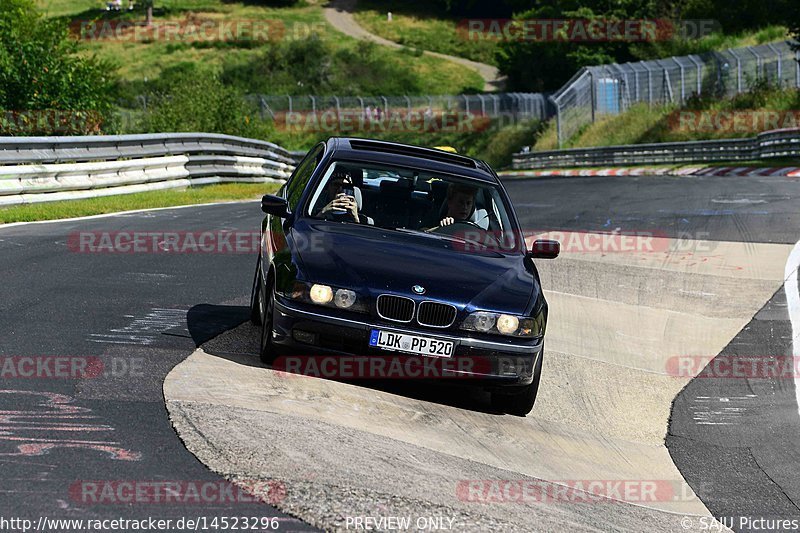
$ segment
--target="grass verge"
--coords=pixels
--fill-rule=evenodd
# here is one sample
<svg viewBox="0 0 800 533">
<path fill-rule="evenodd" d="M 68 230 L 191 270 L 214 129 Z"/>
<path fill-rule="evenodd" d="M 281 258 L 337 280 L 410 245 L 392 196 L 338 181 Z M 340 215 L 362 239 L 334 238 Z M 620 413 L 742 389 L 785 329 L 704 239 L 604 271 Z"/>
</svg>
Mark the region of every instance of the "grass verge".
<svg viewBox="0 0 800 533">
<path fill-rule="evenodd" d="M 619 168 L 630 169 L 642 168 L 667 170 L 674 174 L 687 169 L 735 167 L 770 168 L 790 167 L 798 164 L 798 160 L 789 158 L 777 158 L 767 161 L 759 160 L 745 161 L 705 162 L 671 164 L 622 164 L 598 166 L 590 166 L 534 168 L 510 170 L 503 170 L 498 172 L 501 177 L 513 177 L 518 176 L 522 179 L 528 179 L 531 177 L 523 175 L 528 172 L 548 172 L 553 173 L 587 171 L 600 171 Z"/>
<path fill-rule="evenodd" d="M 172 189 L 78 200 L 38 203 L 0 208 L 0 223 L 23 222 L 62 219 L 142 209 L 190 205 L 222 201 L 258 199 L 264 195 L 275 191 L 280 185 L 270 183 L 264 184 L 231 183 L 192 187 L 184 190 Z"/>
<path fill-rule="evenodd" d="M 332 72 L 342 68 L 341 54 L 353 53 L 360 42 L 337 31 L 326 22 L 319 2 L 300 3 L 290 7 L 274 7 L 245 1 L 215 0 L 155 0 L 154 24 L 163 28 L 153 38 L 140 27 L 135 32 L 132 26 L 123 31 L 112 31 L 113 24 L 120 21 L 142 24 L 145 14 L 141 6 L 132 11 L 110 12 L 104 11 L 105 0 L 80 0 L 76 3 L 59 0 L 38 0 L 37 4 L 49 16 L 66 18 L 77 28 L 96 19 L 95 32 L 81 40 L 81 53 L 96 56 L 114 66 L 122 82 L 132 83 L 156 80 L 162 72 L 181 65 L 194 64 L 219 72 L 230 66 L 268 61 L 269 52 L 278 45 L 307 40 L 312 35 L 317 35 L 327 46 L 326 59 Z M 442 59 L 418 55 L 405 50 L 392 50 L 377 46 L 374 55 L 390 71 L 411 73 L 412 83 L 403 88 L 409 94 L 452 94 L 479 90 L 483 85 L 483 79 L 470 69 Z M 247 87 L 246 92 L 268 94 L 361 94 L 365 92 L 392 95 L 392 76 L 383 77 L 384 86 L 362 87 L 358 79 L 351 78 L 329 87 L 315 88 L 304 87 L 302 83 L 281 84 L 283 77 L 278 76 L 273 80 L 267 77 Z M 207 24 L 212 28 L 246 28 L 255 21 L 261 22 L 259 39 L 248 38 L 221 40 L 205 37 L 206 32 L 217 38 L 215 31 L 197 30 Z M 164 29 L 182 27 L 181 34 Z M 286 65 L 279 65 L 278 70 L 287 70 Z"/>
<path fill-rule="evenodd" d="M 495 54 L 498 40 L 485 39 L 469 40 L 467 34 L 458 30 L 458 20 L 437 11 L 431 3 L 419 1 L 395 0 L 386 1 L 368 0 L 361 0 L 357 5 L 354 17 L 359 24 L 370 32 L 387 39 L 409 47 L 438 52 L 489 64 L 496 64 Z M 392 22 L 388 21 L 387 12 L 392 11 Z"/>
</svg>

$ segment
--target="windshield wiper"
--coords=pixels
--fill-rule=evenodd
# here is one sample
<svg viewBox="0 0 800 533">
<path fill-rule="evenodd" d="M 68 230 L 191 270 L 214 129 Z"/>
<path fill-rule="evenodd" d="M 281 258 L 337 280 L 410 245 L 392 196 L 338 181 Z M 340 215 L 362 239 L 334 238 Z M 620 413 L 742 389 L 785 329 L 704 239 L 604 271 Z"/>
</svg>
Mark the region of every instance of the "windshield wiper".
<svg viewBox="0 0 800 533">
<path fill-rule="evenodd" d="M 468 242 L 463 239 L 453 236 L 437 234 L 425 231 L 416 230 L 400 227 L 395 228 L 395 230 L 400 232 L 425 236 L 438 239 L 459 242 Z"/>
</svg>

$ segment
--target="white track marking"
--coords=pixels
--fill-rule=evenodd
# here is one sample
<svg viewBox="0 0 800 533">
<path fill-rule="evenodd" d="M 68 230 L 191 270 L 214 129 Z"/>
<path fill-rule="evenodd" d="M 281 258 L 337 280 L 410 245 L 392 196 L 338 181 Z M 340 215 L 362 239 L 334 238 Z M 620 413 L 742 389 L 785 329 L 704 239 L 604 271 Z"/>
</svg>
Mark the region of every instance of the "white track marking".
<svg viewBox="0 0 800 533">
<path fill-rule="evenodd" d="M 25 225 L 59 223 L 95 219 L 147 212 L 152 212 L 175 209 L 181 209 L 197 207 L 204 207 L 230 204 L 249 203 L 257 202 L 258 199 L 250 200 L 236 200 L 174 206 L 141 209 L 100 214 L 87 216 L 62 219 L 57 219 L 37 221 L 29 221 L 0 224 L 0 230 L 13 227 Z"/>
<path fill-rule="evenodd" d="M 800 360 L 800 291 L 798 287 L 798 268 L 800 265 L 800 241 L 798 241 L 792 251 L 787 261 L 785 269 L 785 280 L 784 287 L 786 295 L 788 311 L 792 329 L 792 352 L 795 363 L 795 368 L 797 368 L 797 361 Z M 795 375 L 795 392 L 798 405 L 798 410 L 800 413 L 800 376 Z"/>
</svg>

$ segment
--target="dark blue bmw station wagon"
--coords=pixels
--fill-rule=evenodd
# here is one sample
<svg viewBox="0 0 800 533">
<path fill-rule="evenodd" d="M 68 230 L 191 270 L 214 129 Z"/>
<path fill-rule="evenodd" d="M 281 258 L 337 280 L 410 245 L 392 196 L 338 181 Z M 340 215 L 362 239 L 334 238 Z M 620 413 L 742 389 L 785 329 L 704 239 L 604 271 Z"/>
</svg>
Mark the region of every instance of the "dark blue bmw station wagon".
<svg viewBox="0 0 800 533">
<path fill-rule="evenodd" d="M 467 383 L 489 389 L 494 407 L 505 412 L 524 416 L 533 408 L 541 374 L 547 307 L 533 258 L 555 258 L 559 252 L 559 242 L 541 240 L 527 246 L 509 198 L 496 173 L 484 162 L 441 150 L 356 138 L 333 138 L 312 148 L 277 194 L 264 196 L 261 205 L 266 214 L 261 227 L 262 236 L 251 301 L 252 322 L 261 325 L 261 361 L 272 364 L 280 354 L 298 353 L 331 356 L 388 357 L 465 363 L 448 367 Z"/>
</svg>

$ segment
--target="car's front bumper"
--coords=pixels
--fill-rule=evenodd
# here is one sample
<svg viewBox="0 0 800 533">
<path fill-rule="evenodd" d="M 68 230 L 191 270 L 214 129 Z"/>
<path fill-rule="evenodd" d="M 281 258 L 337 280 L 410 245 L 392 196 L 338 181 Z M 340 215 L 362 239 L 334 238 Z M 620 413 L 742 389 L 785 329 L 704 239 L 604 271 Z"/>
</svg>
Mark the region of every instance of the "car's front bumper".
<svg viewBox="0 0 800 533">
<path fill-rule="evenodd" d="M 489 388 L 529 385 L 533 380 L 538 358 L 542 357 L 543 341 L 495 341 L 418 328 L 374 322 L 369 316 L 346 318 L 327 314 L 324 309 L 309 309 L 276 295 L 273 319 L 273 341 L 281 353 L 301 357 L 349 356 L 357 358 L 379 358 L 397 363 L 400 371 L 386 375 L 387 366 L 361 366 L 357 375 L 343 375 L 339 377 L 419 379 L 451 379 Z M 449 358 L 422 356 L 385 350 L 368 345 L 371 329 L 378 329 L 454 342 L 453 356 Z M 432 363 L 437 368 L 425 373 L 401 370 L 411 365 Z"/>
</svg>

